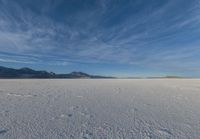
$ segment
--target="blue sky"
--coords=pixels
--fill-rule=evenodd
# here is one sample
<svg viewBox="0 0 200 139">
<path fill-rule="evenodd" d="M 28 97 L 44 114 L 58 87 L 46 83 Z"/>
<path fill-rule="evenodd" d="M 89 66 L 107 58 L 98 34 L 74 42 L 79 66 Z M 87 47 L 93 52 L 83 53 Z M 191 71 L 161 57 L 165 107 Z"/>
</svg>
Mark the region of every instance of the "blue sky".
<svg viewBox="0 0 200 139">
<path fill-rule="evenodd" d="M 95 74 L 121 76 L 154 76 L 175 75 L 200 77 L 200 0 L 41 0 L 0 0 L 0 65 L 17 68 L 24 67 L 30 67 L 35 69 L 53 71 L 59 73 L 67 73 L 73 71 L 81 71 Z"/>
</svg>

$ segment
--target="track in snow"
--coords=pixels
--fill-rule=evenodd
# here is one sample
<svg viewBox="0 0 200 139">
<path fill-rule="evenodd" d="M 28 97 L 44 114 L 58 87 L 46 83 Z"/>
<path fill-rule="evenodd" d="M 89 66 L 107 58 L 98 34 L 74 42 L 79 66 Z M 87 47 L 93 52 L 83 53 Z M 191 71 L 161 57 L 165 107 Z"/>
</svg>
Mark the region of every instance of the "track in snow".
<svg viewBox="0 0 200 139">
<path fill-rule="evenodd" d="M 129 79 L 94 79 L 58 80 L 46 80 L 28 79 L 24 80 L 0 80 L 0 138 L 3 139 L 60 139 L 145 139 L 200 139 L 200 112 L 199 108 L 200 104 L 200 80 L 190 79 Z"/>
</svg>

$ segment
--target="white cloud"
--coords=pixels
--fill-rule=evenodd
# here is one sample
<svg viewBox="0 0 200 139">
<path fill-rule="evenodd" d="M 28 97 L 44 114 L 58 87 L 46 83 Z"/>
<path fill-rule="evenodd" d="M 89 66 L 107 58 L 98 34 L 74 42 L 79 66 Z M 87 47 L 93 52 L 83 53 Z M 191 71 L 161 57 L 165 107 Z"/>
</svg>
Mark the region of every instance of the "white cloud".
<svg viewBox="0 0 200 139">
<path fill-rule="evenodd" d="M 187 8 L 185 6 L 186 11 L 172 13 L 172 10 L 175 10 L 177 5 L 183 1 L 175 1 L 171 0 L 164 4 L 159 8 L 150 4 L 146 9 L 141 9 L 137 14 L 125 13 L 123 14 L 130 14 L 129 16 L 118 24 L 109 20 L 117 13 L 123 12 L 123 9 L 118 9 L 118 11 L 112 11 L 115 7 L 110 6 L 108 1 L 100 0 L 99 3 L 99 7 L 95 9 L 81 11 L 74 13 L 70 16 L 63 17 L 63 22 L 59 22 L 48 15 L 49 11 L 54 10 L 57 5 L 59 5 L 60 1 L 52 4 L 53 1 L 47 1 L 47 5 L 43 6 L 40 16 L 28 8 L 24 8 L 16 2 L 1 1 L 5 4 L 0 7 L 0 52 L 3 52 L 19 54 L 27 54 L 27 57 L 23 60 L 19 57 L 16 56 L 12 59 L 4 58 L 7 56 L 0 56 L 2 62 L 11 61 L 15 62 L 34 61 L 33 59 L 28 59 L 28 56 L 36 56 L 37 58 L 36 62 L 44 62 L 47 58 L 49 63 L 53 63 L 63 65 L 67 65 L 70 63 L 97 63 L 140 64 L 146 66 L 165 67 L 164 64 L 175 67 L 173 63 L 176 63 L 180 65 L 184 58 L 192 58 L 194 54 L 192 50 L 188 55 L 188 51 L 194 48 L 199 52 L 199 47 L 186 44 L 182 46 L 183 42 L 176 42 L 179 44 L 173 44 L 180 38 L 177 38 L 198 30 L 200 26 L 199 21 L 199 6 L 196 5 L 196 1 Z M 110 22 L 111 26 L 106 27 L 105 22 Z M 173 45 L 175 49 L 170 49 L 168 45 Z M 187 29 L 191 32 L 185 34 L 183 32 L 188 30 Z M 192 30 L 191 27 L 198 28 Z M 189 61 L 187 65 L 191 65 Z M 192 67 L 196 67 L 193 63 Z"/>
</svg>

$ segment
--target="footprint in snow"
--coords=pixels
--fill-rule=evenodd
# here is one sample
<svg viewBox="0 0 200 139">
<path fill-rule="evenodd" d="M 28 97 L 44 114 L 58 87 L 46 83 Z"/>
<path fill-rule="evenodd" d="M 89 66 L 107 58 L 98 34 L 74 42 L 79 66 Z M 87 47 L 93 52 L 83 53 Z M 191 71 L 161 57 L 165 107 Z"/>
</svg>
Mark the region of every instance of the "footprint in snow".
<svg viewBox="0 0 200 139">
<path fill-rule="evenodd" d="M 164 139 L 165 138 L 169 139 L 170 137 L 171 139 L 172 134 L 170 130 L 168 129 L 167 129 L 163 128 L 165 129 L 160 129 L 156 130 L 156 132 L 160 137 Z"/>
<path fill-rule="evenodd" d="M 61 114 L 60 117 L 63 118 L 71 117 L 74 116 L 70 113 L 71 114 Z"/>
<path fill-rule="evenodd" d="M 69 118 L 73 116 L 72 114 L 61 114 L 61 115 L 56 117 L 52 117 L 51 120 L 57 120 L 65 118 L 63 119 L 68 118 Z"/>
<path fill-rule="evenodd" d="M 84 132 L 80 134 L 82 134 L 82 138 L 85 139 L 92 139 L 93 134 L 91 134 L 93 133 L 87 130 Z"/>
<path fill-rule="evenodd" d="M 70 108 L 71 110 L 75 110 L 79 109 L 79 106 L 71 106 Z"/>
<path fill-rule="evenodd" d="M 0 134 L 4 134 L 5 133 L 9 131 L 7 129 L 3 129 L 1 130 L 0 128 Z"/>
</svg>

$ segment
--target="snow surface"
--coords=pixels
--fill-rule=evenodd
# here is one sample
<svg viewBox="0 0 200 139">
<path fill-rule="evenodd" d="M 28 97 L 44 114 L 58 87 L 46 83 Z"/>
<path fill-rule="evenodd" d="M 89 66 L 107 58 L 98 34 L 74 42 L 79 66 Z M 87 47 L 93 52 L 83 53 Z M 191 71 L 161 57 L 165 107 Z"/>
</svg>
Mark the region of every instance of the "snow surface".
<svg viewBox="0 0 200 139">
<path fill-rule="evenodd" d="M 58 80 L 28 79 L 20 80 L 0 80 L 0 139 L 200 139 L 200 80 L 196 79 L 108 79 L 71 79 L 67 80 L 63 79 Z"/>
</svg>

